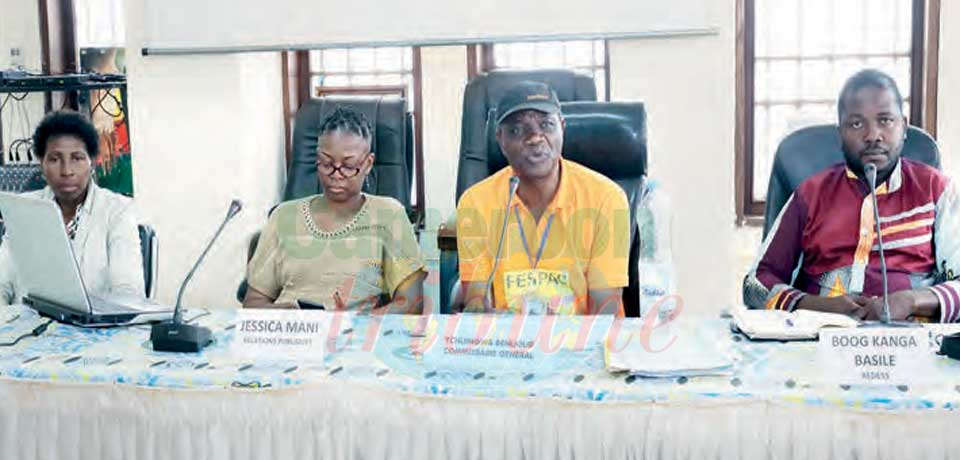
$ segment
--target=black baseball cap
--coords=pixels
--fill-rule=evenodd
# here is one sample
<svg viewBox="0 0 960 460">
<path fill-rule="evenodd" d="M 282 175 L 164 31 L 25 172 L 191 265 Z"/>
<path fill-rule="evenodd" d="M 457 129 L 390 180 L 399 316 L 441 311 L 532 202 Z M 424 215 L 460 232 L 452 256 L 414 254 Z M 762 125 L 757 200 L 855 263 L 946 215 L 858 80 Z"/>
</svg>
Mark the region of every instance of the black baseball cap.
<svg viewBox="0 0 960 460">
<path fill-rule="evenodd" d="M 501 123 L 512 114 L 524 110 L 535 110 L 549 114 L 560 113 L 560 104 L 555 92 L 547 84 L 530 81 L 525 81 L 517 84 L 509 89 L 500 99 L 497 111 L 497 125 Z"/>
</svg>

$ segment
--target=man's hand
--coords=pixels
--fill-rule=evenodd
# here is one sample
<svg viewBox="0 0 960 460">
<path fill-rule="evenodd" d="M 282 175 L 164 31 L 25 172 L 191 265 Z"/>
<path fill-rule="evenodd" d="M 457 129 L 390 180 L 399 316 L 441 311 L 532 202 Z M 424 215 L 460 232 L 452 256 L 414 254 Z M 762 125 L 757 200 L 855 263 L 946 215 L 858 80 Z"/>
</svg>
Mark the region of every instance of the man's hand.
<svg viewBox="0 0 960 460">
<path fill-rule="evenodd" d="M 859 319 L 867 319 L 874 311 L 869 307 L 870 299 L 859 296 L 848 296 L 828 297 L 808 295 L 802 298 L 797 304 L 796 309 L 805 309 L 847 315 Z"/>
<path fill-rule="evenodd" d="M 910 290 L 905 291 L 899 291 L 889 295 L 890 319 L 898 321 L 906 320 L 912 317 L 915 304 L 915 299 Z M 867 298 L 867 306 L 870 310 L 870 319 L 880 320 L 884 320 L 884 305 L 882 296 L 875 296 Z"/>
<path fill-rule="evenodd" d="M 890 310 L 890 319 L 894 321 L 913 320 L 917 317 L 935 318 L 939 317 L 939 302 L 935 294 L 928 289 L 901 290 L 888 295 L 888 299 Z M 867 307 L 871 310 L 870 319 L 883 320 L 883 296 L 867 297 Z"/>
</svg>

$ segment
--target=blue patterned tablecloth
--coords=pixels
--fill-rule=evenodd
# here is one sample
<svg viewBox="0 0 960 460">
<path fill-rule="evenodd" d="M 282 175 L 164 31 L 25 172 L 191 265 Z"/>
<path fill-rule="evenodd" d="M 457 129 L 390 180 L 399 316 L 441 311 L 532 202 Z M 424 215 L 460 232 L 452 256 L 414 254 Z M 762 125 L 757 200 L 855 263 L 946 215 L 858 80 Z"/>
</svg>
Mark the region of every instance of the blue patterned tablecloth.
<svg viewBox="0 0 960 460">
<path fill-rule="evenodd" d="M 232 347 L 236 314 L 234 310 L 193 311 L 184 316 L 212 329 L 216 342 L 199 354 L 158 353 L 150 350 L 148 326 L 88 330 L 53 322 L 41 337 L 28 337 L 14 347 L 0 348 L 0 379 L 80 383 L 95 383 L 183 389 L 255 388 L 265 391 L 302 386 L 329 380 L 380 387 L 419 394 L 498 398 L 524 397 L 555 398 L 583 401 L 659 401 L 684 402 L 758 399 L 792 404 L 882 410 L 955 409 L 960 402 L 960 364 L 943 357 L 937 357 L 938 384 L 914 387 L 898 386 L 855 387 L 816 384 L 816 342 L 750 342 L 730 332 L 725 319 L 700 320 L 700 328 L 717 336 L 738 358 L 732 375 L 650 379 L 606 372 L 603 361 L 602 334 L 592 334 L 582 352 L 559 352 L 543 358 L 535 368 L 487 366 L 482 359 L 465 358 L 458 366 L 447 366 L 410 350 L 421 339 L 409 333 L 420 318 L 390 315 L 382 318 L 355 316 L 336 338 L 336 350 L 317 360 L 272 359 L 251 361 L 234 354 Z M 0 342 L 7 342 L 29 331 L 46 320 L 23 306 L 0 309 Z M 431 327 L 442 328 L 451 317 L 430 317 Z M 581 318 L 562 319 L 568 328 L 578 328 Z"/>
</svg>

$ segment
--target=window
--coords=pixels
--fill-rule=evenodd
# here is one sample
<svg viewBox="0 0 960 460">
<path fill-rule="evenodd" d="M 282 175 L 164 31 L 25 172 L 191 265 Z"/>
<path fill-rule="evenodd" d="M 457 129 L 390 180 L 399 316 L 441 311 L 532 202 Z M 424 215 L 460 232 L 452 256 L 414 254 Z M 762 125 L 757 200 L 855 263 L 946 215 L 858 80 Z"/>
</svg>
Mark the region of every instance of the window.
<svg viewBox="0 0 960 460">
<path fill-rule="evenodd" d="M 73 0 L 76 17 L 76 43 L 78 48 L 103 48 L 112 47 L 121 48 L 126 44 L 123 0 Z"/>
<path fill-rule="evenodd" d="M 503 69 L 538 69 L 561 68 L 576 70 L 594 76 L 598 97 L 602 100 L 609 100 L 609 68 L 607 56 L 606 40 L 578 40 L 576 41 L 559 41 L 504 43 L 488 44 L 482 46 L 482 70 Z"/>
<path fill-rule="evenodd" d="M 384 47 L 378 48 L 332 49 L 310 51 L 310 79 L 311 95 L 316 96 L 335 94 L 396 94 L 405 98 L 409 109 L 415 112 L 418 104 L 414 92 L 414 59 L 415 49 L 411 47 Z"/>
<path fill-rule="evenodd" d="M 779 142 L 792 131 L 813 124 L 836 123 L 836 100 L 843 83 L 850 75 L 863 68 L 877 68 L 894 76 L 905 100 L 904 110 L 913 125 L 923 126 L 923 60 L 925 12 L 925 0 L 740 0 L 740 40 L 738 52 L 738 165 L 738 213 L 741 217 L 762 215 L 774 155 Z"/>
</svg>

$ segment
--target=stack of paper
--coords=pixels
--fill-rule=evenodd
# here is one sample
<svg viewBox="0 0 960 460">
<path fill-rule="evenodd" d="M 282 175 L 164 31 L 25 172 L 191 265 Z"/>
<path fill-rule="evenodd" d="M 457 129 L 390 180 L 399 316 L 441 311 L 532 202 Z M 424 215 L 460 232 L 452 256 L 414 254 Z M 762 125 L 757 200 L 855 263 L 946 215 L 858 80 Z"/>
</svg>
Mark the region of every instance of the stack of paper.
<svg viewBox="0 0 960 460">
<path fill-rule="evenodd" d="M 607 370 L 611 372 L 628 372 L 633 375 L 645 377 L 667 377 L 713 375 L 728 375 L 733 373 L 736 356 L 732 349 L 728 333 L 724 334 L 706 327 L 702 321 L 697 325 L 677 325 L 677 327 L 659 327 L 647 333 L 642 332 L 642 320 L 625 320 L 623 330 L 616 340 L 608 339 L 605 343 L 605 360 Z M 632 336 L 631 340 L 625 341 L 627 336 Z"/>
<path fill-rule="evenodd" d="M 780 310 L 750 310 L 742 308 L 732 310 L 733 325 L 751 339 L 794 340 L 817 339 L 820 328 L 829 327 L 858 327 L 859 321 L 844 315 L 807 310 L 797 310 L 793 312 L 788 312 Z"/>
</svg>

